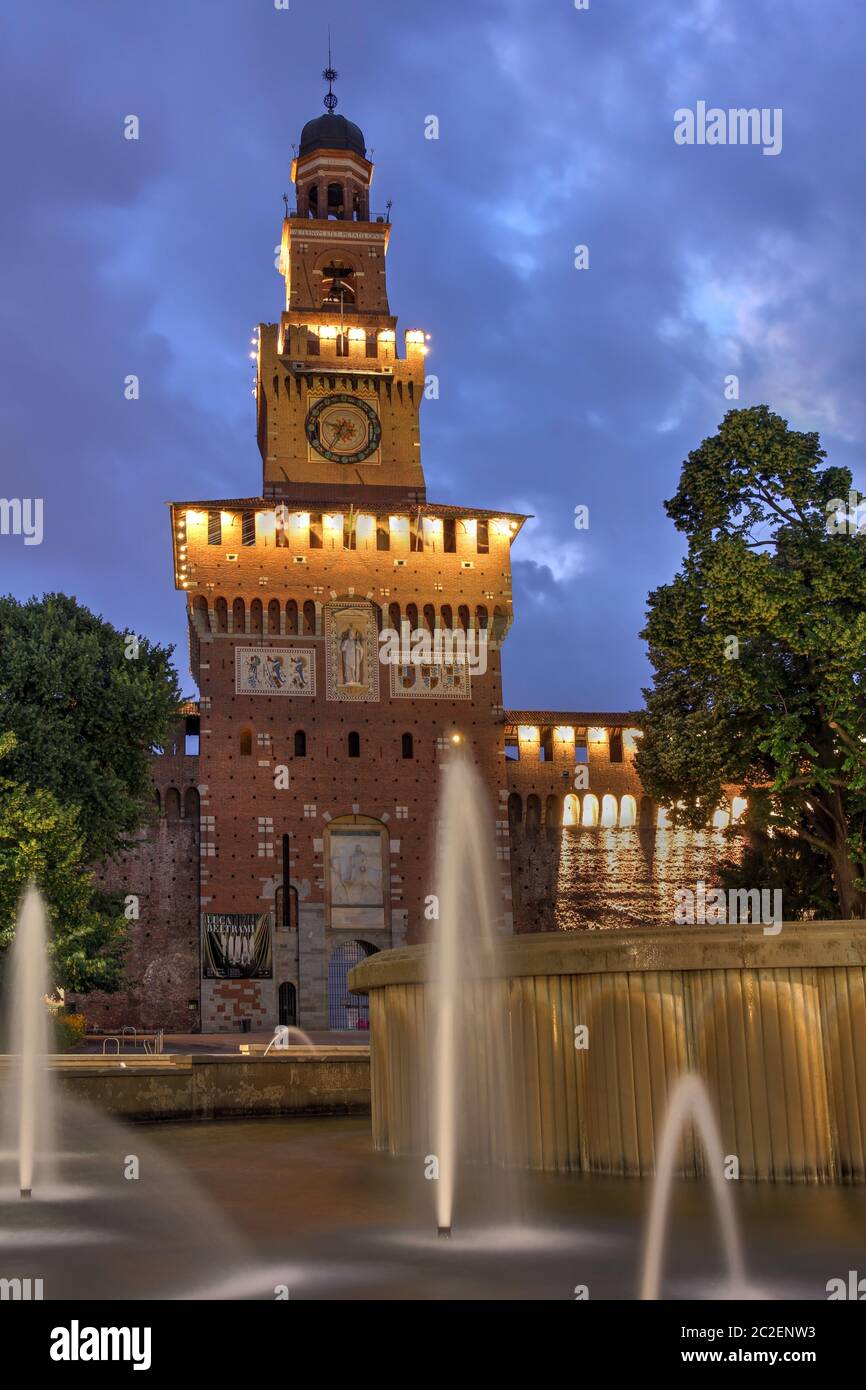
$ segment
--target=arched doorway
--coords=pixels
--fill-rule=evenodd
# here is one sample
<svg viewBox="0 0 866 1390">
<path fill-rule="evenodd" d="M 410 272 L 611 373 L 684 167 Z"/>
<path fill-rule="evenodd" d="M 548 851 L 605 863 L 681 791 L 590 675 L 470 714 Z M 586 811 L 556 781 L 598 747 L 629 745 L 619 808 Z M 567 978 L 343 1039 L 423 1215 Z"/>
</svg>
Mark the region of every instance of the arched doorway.
<svg viewBox="0 0 866 1390">
<path fill-rule="evenodd" d="M 330 958 L 328 968 L 328 1025 L 331 1030 L 342 1031 L 365 1030 L 369 1028 L 368 1000 L 366 996 L 351 995 L 348 990 L 348 974 L 352 968 L 376 952 L 377 948 L 364 941 L 351 941 L 335 948 Z"/>
<path fill-rule="evenodd" d="M 280 984 L 278 992 L 278 1019 L 279 1025 L 292 1027 L 297 1026 L 297 995 L 296 986 L 291 982 L 285 982 Z"/>
</svg>

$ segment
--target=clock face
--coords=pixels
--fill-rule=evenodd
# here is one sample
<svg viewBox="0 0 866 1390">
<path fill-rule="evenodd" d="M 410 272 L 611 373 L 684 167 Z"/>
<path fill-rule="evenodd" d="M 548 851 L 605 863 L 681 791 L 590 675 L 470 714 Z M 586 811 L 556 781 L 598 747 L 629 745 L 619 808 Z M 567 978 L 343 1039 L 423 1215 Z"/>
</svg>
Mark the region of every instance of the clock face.
<svg viewBox="0 0 866 1390">
<path fill-rule="evenodd" d="M 375 410 L 366 402 L 347 394 L 335 394 L 318 399 L 308 413 L 305 426 L 308 443 L 320 456 L 332 462 L 349 464 L 362 462 L 377 451 L 381 438 L 381 426 Z"/>
</svg>

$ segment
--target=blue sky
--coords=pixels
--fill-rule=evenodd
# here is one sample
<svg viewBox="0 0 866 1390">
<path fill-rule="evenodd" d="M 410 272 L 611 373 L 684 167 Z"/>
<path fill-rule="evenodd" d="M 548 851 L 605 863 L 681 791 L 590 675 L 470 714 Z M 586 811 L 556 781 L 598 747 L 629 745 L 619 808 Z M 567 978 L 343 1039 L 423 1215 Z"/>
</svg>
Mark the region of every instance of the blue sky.
<svg viewBox="0 0 866 1390">
<path fill-rule="evenodd" d="M 723 418 L 725 376 L 738 374 L 741 406 L 765 401 L 799 428 L 819 430 L 832 461 L 849 465 L 863 491 L 866 429 L 862 73 L 866 15 L 848 0 L 591 0 L 588 12 L 562 0 L 437 0 L 437 4 L 294 0 L 282 11 L 269 0 L 46 0 L 6 12 L 0 52 L 4 192 L 0 209 L 3 495 L 45 498 L 45 541 L 37 548 L 0 536 L 0 587 L 21 596 L 60 588 L 122 626 L 174 644 L 187 689 L 184 601 L 172 585 L 166 500 L 254 494 L 260 488 L 247 341 L 254 324 L 279 316 L 282 286 L 273 265 L 293 147 L 304 122 L 322 112 L 327 23 L 331 24 L 341 112 L 362 126 L 375 163 L 374 210 L 393 199 L 388 291 L 402 327 L 422 327 L 433 335 L 429 369 L 440 377 L 440 400 L 426 403 L 421 428 L 429 498 L 534 513 L 514 550 L 516 621 L 504 650 L 505 703 L 518 708 L 634 708 L 649 674 L 639 635 L 649 589 L 673 576 L 683 548 L 661 505 L 675 490 L 681 461 Z M 677 146 L 673 112 L 697 104 L 782 108 L 783 151 L 775 158 L 752 146 Z M 140 376 L 141 400 L 123 400 L 126 374 Z M 140 117 L 141 139 L 123 140 L 126 115 Z M 590 270 L 574 270 L 575 245 L 589 245 Z M 589 530 L 572 526 L 577 504 L 590 507 Z M 427 116 L 439 117 L 439 140 L 424 139 Z"/>
</svg>

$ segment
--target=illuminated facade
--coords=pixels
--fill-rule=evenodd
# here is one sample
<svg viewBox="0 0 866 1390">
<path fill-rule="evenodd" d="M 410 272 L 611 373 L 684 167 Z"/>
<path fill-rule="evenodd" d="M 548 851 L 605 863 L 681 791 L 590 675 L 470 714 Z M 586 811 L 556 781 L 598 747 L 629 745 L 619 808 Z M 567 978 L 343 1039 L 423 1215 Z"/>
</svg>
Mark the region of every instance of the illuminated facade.
<svg viewBox="0 0 866 1390">
<path fill-rule="evenodd" d="M 661 813 L 644 797 L 633 763 L 638 733 L 629 715 L 503 710 L 500 653 L 512 619 L 510 549 L 526 518 L 500 510 L 428 502 L 420 448 L 420 413 L 426 388 L 427 336 L 417 328 L 400 335 L 387 298 L 386 257 L 393 226 L 371 210 L 372 167 L 360 129 L 332 111 L 305 126 L 292 171 L 297 205 L 283 220 L 279 270 L 286 287 L 279 322 L 259 325 L 251 342 L 262 487 L 246 498 L 178 500 L 169 509 L 175 585 L 187 595 L 191 669 L 201 692 L 169 750 L 153 761 L 159 819 L 112 878 L 135 882 L 144 908 L 132 932 L 125 993 L 84 1001 L 90 1024 L 227 1031 L 295 1023 L 306 1030 L 363 1028 L 366 1010 L 345 988 L 348 970 L 368 953 L 426 939 L 440 772 L 455 736 L 466 742 L 487 790 L 500 870 L 502 932 L 551 925 L 532 867 L 537 846 L 568 827 L 651 828 Z M 541 878 L 556 879 L 556 849 L 542 865 Z"/>
</svg>

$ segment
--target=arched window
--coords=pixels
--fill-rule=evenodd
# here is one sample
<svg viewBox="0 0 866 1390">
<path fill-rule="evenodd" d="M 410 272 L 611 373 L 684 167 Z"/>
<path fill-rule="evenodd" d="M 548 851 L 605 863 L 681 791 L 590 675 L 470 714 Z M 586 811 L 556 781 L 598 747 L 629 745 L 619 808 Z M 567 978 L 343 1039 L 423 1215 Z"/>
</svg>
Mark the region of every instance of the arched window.
<svg viewBox="0 0 866 1390">
<path fill-rule="evenodd" d="M 424 624 L 431 635 L 435 635 L 435 611 L 433 605 L 425 604 L 423 610 Z"/>
<path fill-rule="evenodd" d="M 286 633 L 294 635 L 298 633 L 298 603 L 294 600 L 289 600 L 286 604 Z"/>
<path fill-rule="evenodd" d="M 239 740 L 239 748 L 240 756 L 252 756 L 252 732 L 249 728 L 245 728 L 240 731 Z"/>
<path fill-rule="evenodd" d="M 232 610 L 232 628 L 235 633 L 243 633 L 245 630 L 245 603 L 243 598 L 237 598 L 233 601 Z"/>
<path fill-rule="evenodd" d="M 637 822 L 637 805 L 635 797 L 629 794 L 625 794 L 621 799 L 619 825 L 624 828 L 634 827 Z"/>
<path fill-rule="evenodd" d="M 611 828 L 616 826 L 618 815 L 618 809 L 616 797 L 609 793 L 604 795 L 602 800 L 601 819 L 600 823 L 603 828 Z"/>
<path fill-rule="evenodd" d="M 322 304 L 338 308 L 354 306 L 356 298 L 354 269 L 344 262 L 333 261 L 322 269 Z"/>
<path fill-rule="evenodd" d="M 555 829 L 561 826 L 562 809 L 560 800 L 558 796 L 551 794 L 546 798 L 545 817 L 545 823 L 550 829 Z"/>
<path fill-rule="evenodd" d="M 465 605 L 460 605 L 458 609 L 458 616 L 460 625 L 466 633 L 468 632 L 470 624 L 470 616 L 468 607 Z"/>
<path fill-rule="evenodd" d="M 526 808 L 526 830 L 531 833 L 537 832 L 540 827 L 541 821 L 541 804 L 539 796 L 535 794 L 530 794 L 527 799 Z"/>
<path fill-rule="evenodd" d="M 209 615 L 207 598 L 202 595 L 196 595 L 193 601 L 193 607 L 195 622 L 197 627 L 200 631 L 209 629 Z"/>
<path fill-rule="evenodd" d="M 180 819 L 181 809 L 181 801 L 179 791 L 175 788 L 170 788 L 166 791 L 165 798 L 165 813 L 167 818 L 170 822 L 174 822 Z"/>
<path fill-rule="evenodd" d="M 361 746 L 360 739 L 360 733 L 353 731 L 348 734 L 347 747 L 348 745 L 348 756 L 351 758 L 359 758 Z"/>
<path fill-rule="evenodd" d="M 413 634 L 418 628 L 418 609 L 416 604 L 412 603 L 407 605 L 406 614 L 410 626 L 410 630 Z"/>
<path fill-rule="evenodd" d="M 449 630 L 453 630 L 453 612 L 450 605 L 444 605 L 441 610 L 441 614 L 442 626 Z"/>
<path fill-rule="evenodd" d="M 483 605 L 476 606 L 476 624 L 479 629 L 486 629 L 488 625 L 488 609 Z"/>
<path fill-rule="evenodd" d="M 588 793 L 583 799 L 581 823 L 583 827 L 597 827 L 599 819 L 599 804 L 598 799 L 593 793 Z"/>
<path fill-rule="evenodd" d="M 402 736 L 402 755 L 403 759 L 412 759 L 414 756 L 414 742 L 412 732 L 404 732 Z"/>
<path fill-rule="evenodd" d="M 513 830 L 521 825 L 523 813 L 523 807 L 521 795 L 516 792 L 511 792 L 508 798 L 508 817 L 510 830 Z"/>
<path fill-rule="evenodd" d="M 277 635 L 280 631 L 280 624 L 281 606 L 278 599 L 273 599 L 269 602 L 268 609 L 268 633 L 272 635 Z"/>
<path fill-rule="evenodd" d="M 157 814 L 160 815 L 162 814 L 161 798 L 160 793 L 158 787 L 155 791 L 155 802 L 157 810 Z"/>
<path fill-rule="evenodd" d="M 574 793 L 570 793 L 565 796 L 563 812 L 563 825 L 567 827 L 572 826 L 576 826 L 580 824 L 580 806 L 578 797 Z"/>
<path fill-rule="evenodd" d="M 315 635 L 316 631 L 316 612 L 315 603 L 311 600 L 306 600 L 303 606 L 303 625 L 304 635 Z"/>
<path fill-rule="evenodd" d="M 214 607 L 216 624 L 216 632 L 225 634 L 228 630 L 228 609 L 227 600 L 223 597 L 218 597 L 215 601 Z"/>
<path fill-rule="evenodd" d="M 299 758 L 306 756 L 307 747 L 306 740 L 306 735 L 304 730 L 296 730 L 294 734 L 294 756 Z"/>
<path fill-rule="evenodd" d="M 263 606 L 261 600 L 255 598 L 250 605 L 250 633 L 261 634 L 263 629 Z"/>
<path fill-rule="evenodd" d="M 198 821 L 200 814 L 200 798 L 198 790 L 194 787 L 188 787 L 185 793 L 184 800 L 184 814 L 186 818 Z"/>
</svg>

